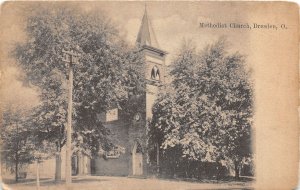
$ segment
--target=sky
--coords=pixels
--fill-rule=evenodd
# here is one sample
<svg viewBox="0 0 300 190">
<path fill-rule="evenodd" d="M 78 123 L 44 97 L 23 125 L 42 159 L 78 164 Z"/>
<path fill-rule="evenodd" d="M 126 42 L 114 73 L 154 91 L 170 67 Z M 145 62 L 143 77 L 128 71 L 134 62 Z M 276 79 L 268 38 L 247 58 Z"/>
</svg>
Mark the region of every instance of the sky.
<svg viewBox="0 0 300 190">
<path fill-rule="evenodd" d="M 211 43 L 223 35 L 227 36 L 234 50 L 238 50 L 242 52 L 246 52 L 248 44 L 246 39 L 248 34 L 246 30 L 210 29 L 204 29 L 199 27 L 199 22 L 210 22 L 214 23 L 223 22 L 246 22 L 247 16 L 239 4 L 227 2 L 228 3 L 208 2 L 133 2 L 84 2 L 69 3 L 70 6 L 79 7 L 87 11 L 96 10 L 105 14 L 114 21 L 124 35 L 128 42 L 134 45 L 144 12 L 146 6 L 150 20 L 151 20 L 156 37 L 161 48 L 169 52 L 169 61 L 175 54 L 183 40 L 193 40 L 197 46 L 201 49 L 207 44 Z M 22 20 L 27 13 L 32 9 L 39 8 L 35 2 L 28 3 L 15 2 L 17 3 L 8 3 L 2 7 L 2 19 L 4 30 L 2 40 L 6 44 L 10 44 L 14 41 L 19 41 L 23 39 L 24 35 L 21 31 L 24 26 L 24 21 Z M 51 8 L 52 3 L 40 3 L 41 6 L 48 6 Z M 13 35 L 18 33 L 20 35 Z"/>
<path fill-rule="evenodd" d="M 120 30 L 124 32 L 129 43 L 133 43 L 135 42 L 144 12 L 146 6 L 149 18 L 152 24 L 153 29 L 161 49 L 165 50 L 170 53 L 167 58 L 167 64 L 170 64 L 170 62 L 176 55 L 180 46 L 184 40 L 192 40 L 197 46 L 200 49 L 217 40 L 221 36 L 227 36 L 228 40 L 232 42 L 233 51 L 237 51 L 246 52 L 247 48 L 247 32 L 239 30 L 232 31 L 226 30 L 202 29 L 198 26 L 200 22 L 210 22 L 214 23 L 221 22 L 245 22 L 246 17 L 241 13 L 242 11 L 231 3 L 221 4 L 212 3 L 178 2 L 131 2 L 117 3 L 115 2 L 110 4 L 102 3 L 106 5 L 99 4 L 99 11 L 101 9 L 109 15 L 114 21 L 120 25 Z"/>
<path fill-rule="evenodd" d="M 144 12 L 146 7 L 157 40 L 161 49 L 169 53 L 166 59 L 166 63 L 168 66 L 176 56 L 183 41 L 190 40 L 200 49 L 204 48 L 208 44 L 212 43 L 222 36 L 226 36 L 230 43 L 231 51 L 238 51 L 244 54 L 248 55 L 250 49 L 249 32 L 246 30 L 214 29 L 208 28 L 204 29 L 198 26 L 200 22 L 222 23 L 231 22 L 237 22 L 242 23 L 247 21 L 247 10 L 250 6 L 240 5 L 239 3 L 203 2 L 140 2 L 130 1 L 128 2 L 77 2 L 67 3 L 68 6 L 78 7 L 88 12 L 97 11 L 101 12 L 112 20 L 118 28 L 122 36 L 131 44 L 135 43 L 138 32 Z M 49 7 L 49 9 L 62 2 L 44 2 L 40 3 L 34 2 L 6 2 L 1 8 L 1 44 L 0 48 L 1 56 L 1 64 L 2 70 L 8 68 L 11 70 L 7 73 L 15 72 L 15 74 L 6 74 L 5 76 L 10 78 L 12 84 L 21 83 L 16 79 L 17 73 L 23 73 L 19 69 L 14 67 L 16 61 L 9 56 L 12 47 L 15 43 L 22 42 L 26 37 L 24 30 L 26 22 L 26 15 L 30 14 L 33 9 L 37 9 L 41 6 Z M 36 100 L 37 93 L 36 89 L 31 91 L 18 84 L 15 89 L 20 95 L 24 95 L 23 91 L 32 95 L 24 97 L 24 102 Z"/>
</svg>

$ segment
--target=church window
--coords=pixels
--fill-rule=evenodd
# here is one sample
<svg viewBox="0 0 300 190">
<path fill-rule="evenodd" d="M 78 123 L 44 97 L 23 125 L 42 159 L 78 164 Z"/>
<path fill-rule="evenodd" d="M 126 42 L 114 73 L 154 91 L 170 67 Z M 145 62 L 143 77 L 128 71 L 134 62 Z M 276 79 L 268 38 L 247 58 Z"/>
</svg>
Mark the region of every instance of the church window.
<svg viewBox="0 0 300 190">
<path fill-rule="evenodd" d="M 137 142 L 136 153 L 142 153 L 143 151 L 142 152 L 142 147 L 139 142 L 138 144 Z"/>
<path fill-rule="evenodd" d="M 157 66 L 154 66 L 151 71 L 151 79 L 156 80 L 160 80 L 160 72 Z"/>
<path fill-rule="evenodd" d="M 140 113 L 136 113 L 134 117 L 134 120 L 137 121 L 135 122 L 140 121 L 141 117 Z"/>
<path fill-rule="evenodd" d="M 107 159 L 115 159 L 120 157 L 122 153 L 123 155 L 125 152 L 125 148 L 120 146 L 115 146 L 117 147 L 114 147 L 110 150 L 109 151 L 105 151 L 104 158 Z"/>
<path fill-rule="evenodd" d="M 106 122 L 114 121 L 118 120 L 118 109 L 116 108 L 114 109 L 108 110 L 106 113 Z"/>
<path fill-rule="evenodd" d="M 111 158 L 119 158 L 120 156 L 120 152 L 118 150 L 114 149 L 106 152 L 105 153 L 105 157 L 106 159 Z"/>
</svg>

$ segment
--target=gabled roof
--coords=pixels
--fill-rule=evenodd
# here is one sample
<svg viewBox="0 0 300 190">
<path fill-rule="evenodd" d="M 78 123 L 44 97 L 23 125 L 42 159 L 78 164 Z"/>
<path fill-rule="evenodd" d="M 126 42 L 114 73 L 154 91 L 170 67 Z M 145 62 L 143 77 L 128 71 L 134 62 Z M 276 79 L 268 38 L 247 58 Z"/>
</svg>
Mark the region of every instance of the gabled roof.
<svg viewBox="0 0 300 190">
<path fill-rule="evenodd" d="M 145 6 L 145 10 L 141 25 L 139 31 L 136 42 L 140 46 L 144 46 L 144 45 L 156 48 L 159 48 L 158 41 L 157 43 L 156 37 L 154 32 L 150 21 L 148 17 L 146 8 Z"/>
</svg>

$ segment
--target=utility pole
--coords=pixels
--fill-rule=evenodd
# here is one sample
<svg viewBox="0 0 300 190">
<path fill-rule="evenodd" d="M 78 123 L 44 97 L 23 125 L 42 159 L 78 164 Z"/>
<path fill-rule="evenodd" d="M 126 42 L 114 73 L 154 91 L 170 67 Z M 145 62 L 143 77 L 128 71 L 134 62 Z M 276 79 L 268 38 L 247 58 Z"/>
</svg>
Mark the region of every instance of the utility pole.
<svg viewBox="0 0 300 190">
<path fill-rule="evenodd" d="M 78 63 L 78 59 L 79 55 L 72 50 L 71 51 L 67 51 L 63 50 L 63 61 L 67 63 L 68 65 L 68 82 L 69 80 L 68 89 L 68 107 L 67 126 L 66 131 L 67 135 L 66 142 L 66 167 L 65 176 L 67 189 L 71 189 L 71 182 L 72 184 L 71 173 L 72 169 L 71 167 L 72 149 L 71 145 L 72 137 L 72 108 L 73 80 L 73 65 Z"/>
</svg>

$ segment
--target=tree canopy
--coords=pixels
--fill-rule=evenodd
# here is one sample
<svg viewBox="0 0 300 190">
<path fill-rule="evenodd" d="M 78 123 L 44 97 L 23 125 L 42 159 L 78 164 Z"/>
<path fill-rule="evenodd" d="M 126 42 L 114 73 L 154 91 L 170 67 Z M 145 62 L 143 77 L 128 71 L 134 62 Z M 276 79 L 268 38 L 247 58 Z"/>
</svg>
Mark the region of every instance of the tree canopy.
<svg viewBox="0 0 300 190">
<path fill-rule="evenodd" d="M 28 124 L 27 119 L 28 114 L 24 114 L 25 110 L 20 107 L 16 108 L 17 107 L 11 107 L 6 109 L 3 115 L 3 126 L 6 126 L 1 129 L 1 159 L 5 165 L 11 172 L 15 172 L 15 180 L 18 181 L 18 176 L 19 172 L 18 172 L 21 167 L 27 164 L 32 162 L 34 159 L 34 153 L 33 155 L 34 149 L 33 140 L 29 134 L 30 132 Z"/>
<path fill-rule="evenodd" d="M 37 130 L 39 139 L 42 141 L 46 139 L 50 142 L 55 142 L 60 149 L 65 143 L 65 129 L 67 109 L 67 67 L 62 60 L 63 58 L 62 50 L 75 50 L 80 53 L 79 64 L 74 66 L 74 86 L 73 97 L 74 103 L 73 116 L 74 120 L 73 125 L 74 132 L 73 137 L 75 141 L 79 136 L 83 138 L 80 147 L 87 150 L 91 153 L 96 153 L 100 148 L 104 148 L 111 145 L 108 139 L 109 132 L 98 118 L 97 114 L 108 111 L 111 107 L 117 107 L 122 110 L 131 95 L 141 93 L 143 89 L 143 61 L 139 51 L 127 45 L 120 36 L 117 29 L 111 21 L 102 14 L 97 12 L 88 12 L 60 6 L 59 8 L 53 9 L 45 9 L 35 10 L 27 19 L 26 27 L 27 37 L 25 43 L 21 43 L 17 44 L 14 50 L 13 55 L 25 73 L 25 80 L 32 85 L 39 87 L 40 91 L 40 104 L 35 110 L 34 122 Z"/>
<path fill-rule="evenodd" d="M 246 67 L 245 56 L 238 53 L 227 53 L 228 44 L 225 38 L 221 38 L 215 43 L 208 46 L 198 53 L 194 44 L 188 43 L 183 45 L 180 52 L 171 65 L 170 74 L 173 80 L 169 85 L 163 87 L 159 96 L 153 108 L 153 118 L 151 122 L 151 138 L 153 142 L 160 142 L 160 148 L 165 152 L 164 157 L 172 157 L 174 153 L 170 150 L 176 150 L 180 157 L 190 160 L 196 160 L 204 162 L 215 162 L 221 159 L 229 159 L 235 162 L 240 163 L 244 157 L 251 155 L 251 127 L 253 111 L 252 100 L 253 96 L 251 78 L 249 69 Z"/>
</svg>

